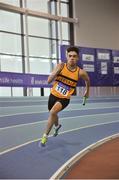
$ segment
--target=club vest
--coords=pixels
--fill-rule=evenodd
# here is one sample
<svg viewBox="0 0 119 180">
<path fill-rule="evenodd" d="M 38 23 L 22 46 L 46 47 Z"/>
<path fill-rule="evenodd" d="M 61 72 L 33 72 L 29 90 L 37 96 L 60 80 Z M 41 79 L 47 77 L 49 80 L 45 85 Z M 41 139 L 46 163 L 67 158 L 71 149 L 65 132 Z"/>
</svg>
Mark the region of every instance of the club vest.
<svg viewBox="0 0 119 180">
<path fill-rule="evenodd" d="M 57 97 L 61 98 L 65 98 L 70 99 L 70 96 L 73 94 L 76 87 L 77 83 L 79 79 L 79 72 L 80 68 L 77 66 L 75 71 L 72 71 L 67 68 L 67 64 L 65 63 L 63 68 L 60 73 L 59 73 L 55 79 L 54 84 L 53 82 L 53 86 L 51 90 L 51 94 L 52 94 Z"/>
</svg>

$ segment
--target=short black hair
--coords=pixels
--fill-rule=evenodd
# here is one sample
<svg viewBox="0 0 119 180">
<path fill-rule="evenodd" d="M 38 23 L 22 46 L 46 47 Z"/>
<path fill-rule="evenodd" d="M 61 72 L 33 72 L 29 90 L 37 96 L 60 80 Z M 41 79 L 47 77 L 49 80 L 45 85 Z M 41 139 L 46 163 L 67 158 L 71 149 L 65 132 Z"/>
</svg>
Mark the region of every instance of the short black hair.
<svg viewBox="0 0 119 180">
<path fill-rule="evenodd" d="M 68 54 L 70 51 L 73 51 L 77 53 L 78 56 L 79 54 L 79 49 L 78 48 L 74 46 L 69 46 L 71 47 L 68 47 L 66 51 L 67 51 Z"/>
</svg>

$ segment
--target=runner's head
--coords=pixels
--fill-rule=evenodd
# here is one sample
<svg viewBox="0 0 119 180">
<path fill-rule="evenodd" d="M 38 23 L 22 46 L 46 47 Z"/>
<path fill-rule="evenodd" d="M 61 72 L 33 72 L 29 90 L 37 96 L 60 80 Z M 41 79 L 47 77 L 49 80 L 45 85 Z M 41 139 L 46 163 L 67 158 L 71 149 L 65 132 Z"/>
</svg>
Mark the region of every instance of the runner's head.
<svg viewBox="0 0 119 180">
<path fill-rule="evenodd" d="M 67 48 L 66 52 L 67 62 L 70 66 L 75 66 L 76 65 L 79 58 L 79 49 L 76 47 L 72 46 L 68 48 Z"/>
</svg>

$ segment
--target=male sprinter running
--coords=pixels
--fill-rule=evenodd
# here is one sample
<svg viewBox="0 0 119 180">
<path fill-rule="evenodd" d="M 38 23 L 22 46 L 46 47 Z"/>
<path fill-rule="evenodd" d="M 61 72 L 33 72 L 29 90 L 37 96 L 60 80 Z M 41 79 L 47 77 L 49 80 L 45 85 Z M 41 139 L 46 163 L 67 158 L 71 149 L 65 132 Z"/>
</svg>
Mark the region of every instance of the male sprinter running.
<svg viewBox="0 0 119 180">
<path fill-rule="evenodd" d="M 68 105 L 70 101 L 70 96 L 73 94 L 77 84 L 77 83 L 80 77 L 81 78 L 85 81 L 86 89 L 84 95 L 84 96 L 88 98 L 89 97 L 89 93 L 90 81 L 88 75 L 86 71 L 82 69 L 77 66 L 77 62 L 79 58 L 79 49 L 76 47 L 69 47 L 66 52 L 67 62 L 68 63 L 62 63 L 58 64 L 51 74 L 48 78 L 48 83 L 51 83 L 54 79 L 53 87 L 52 87 L 48 102 L 49 116 L 46 129 L 41 139 L 41 144 L 43 147 L 46 143 L 48 139 L 48 136 L 50 132 L 53 125 L 55 124 L 55 127 L 54 136 L 57 136 L 58 134 L 58 130 L 60 129 L 61 125 L 58 121 L 58 112 L 59 112 L 68 106 Z"/>
</svg>

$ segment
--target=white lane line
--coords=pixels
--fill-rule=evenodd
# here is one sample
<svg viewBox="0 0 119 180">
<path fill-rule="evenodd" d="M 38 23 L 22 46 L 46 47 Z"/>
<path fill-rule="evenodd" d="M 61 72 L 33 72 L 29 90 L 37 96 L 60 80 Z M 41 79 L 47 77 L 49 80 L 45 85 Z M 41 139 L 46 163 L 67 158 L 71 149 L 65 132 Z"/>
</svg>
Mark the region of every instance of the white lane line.
<svg viewBox="0 0 119 180">
<path fill-rule="evenodd" d="M 106 116 L 110 114 L 110 115 L 113 114 L 111 115 L 119 114 L 119 112 L 115 112 L 111 113 L 107 113 L 97 114 L 83 115 L 79 116 L 69 117 L 60 118 L 60 120 L 70 119 L 74 118 L 72 119 L 76 118 L 89 117 L 93 117 L 97 116 L 95 117 L 100 116 Z M 45 123 L 47 122 L 47 120 L 43 120 L 41 121 L 30 123 L 22 124 L 10 126 L 6 127 L 0 128 L 0 131 L 13 128 L 17 128 L 25 126 L 27 126 L 32 125 L 30 126 L 38 124 Z"/>
<path fill-rule="evenodd" d="M 35 97 L 29 98 L 28 96 L 28 99 L 25 99 L 21 97 L 18 98 L 20 99 L 14 100 L 16 99 L 12 100 L 11 100 L 11 98 L 6 98 L 5 100 L 2 100 L 2 98 L 0 98 L 0 102 L 32 102 L 47 101 L 49 97 L 50 96 L 44 96 L 43 98 Z M 102 99 L 100 100 L 107 99 L 118 99 L 119 97 L 119 96 L 110 96 L 112 97 L 108 96 L 110 97 L 104 96 L 94 97 L 91 96 L 91 97 L 88 98 L 92 100 Z M 73 96 L 72 95 L 71 100 L 77 100 L 77 98 L 81 99 L 83 97 L 81 96 Z M 13 99 L 15 97 L 12 98 Z M 7 99 L 9 100 L 6 100 Z"/>
<path fill-rule="evenodd" d="M 28 105 L 22 106 L 8 106 L 0 107 L 2 109 L 8 109 L 6 108 L 11 109 L 15 108 L 13 109 L 19 109 L 19 107 L 25 108 L 34 107 L 46 106 L 47 108 L 47 104 L 42 104 L 44 105 L 40 104 L 36 104 L 38 105 L 30 105 L 26 106 Z M 74 103 L 70 102 L 71 105 L 78 105 L 79 103 L 77 102 L 78 103 Z M 104 104 L 109 102 L 97 102 L 97 104 L 103 103 Z M 113 104 L 114 103 L 116 103 L 114 102 L 110 102 Z M 116 102 L 117 103 L 119 103 L 119 102 Z M 77 99 L 77 101 L 78 101 L 78 100 Z M 81 104 L 81 101 L 80 103 Z"/>
<path fill-rule="evenodd" d="M 79 107 L 78 109 L 72 109 L 73 108 L 65 109 L 65 112 L 67 112 L 72 110 L 72 111 L 79 110 L 83 111 L 83 110 L 90 110 L 90 109 L 111 109 L 111 108 L 118 108 L 119 107 L 119 105 L 116 106 L 111 106 L 111 107 L 103 107 L 101 108 L 101 107 L 91 107 L 91 108 L 87 108 L 85 107 L 80 109 L 80 106 Z M 40 113 L 47 113 L 48 111 L 38 111 L 38 112 L 15 113 L 16 114 L 0 115 L 0 119 L 1 117 L 10 117 L 10 116 L 17 116 L 17 115 L 31 115 L 31 114 L 37 114 L 38 113 L 40 114 Z M 77 104 L 76 104 L 77 105 Z M 80 105 L 81 105 L 81 104 Z"/>
<path fill-rule="evenodd" d="M 72 157 L 61 166 L 52 176 L 51 178 L 50 176 L 50 180 L 56 179 L 59 180 L 57 179 L 62 179 L 62 178 L 68 171 L 77 161 L 78 163 L 80 159 L 87 154 L 96 148 L 107 142 L 108 142 L 119 137 L 119 133 L 112 135 L 102 139 L 94 143 L 93 143 L 80 151 Z"/>
<path fill-rule="evenodd" d="M 35 102 L 40 102 L 38 103 L 43 102 L 47 102 L 48 100 L 49 99 L 45 99 L 43 100 L 36 100 L 32 101 L 28 100 L 29 101 L 25 100 L 22 100 L 18 101 L 20 100 L 16 101 L 0 101 L 0 103 L 4 103 L 9 102 L 7 103 L 14 102 L 18 103 L 21 102 L 26 102 L 30 103 Z M 115 100 L 119 99 L 119 95 L 118 97 L 111 97 L 113 98 L 109 97 L 110 98 L 106 97 L 100 97 L 102 98 L 98 97 L 94 98 L 89 98 L 89 102 L 90 100 L 93 101 L 98 101 L 96 100 L 101 101 L 105 99 L 106 100 L 113 100 L 111 99 Z M 78 100 L 82 101 L 82 98 L 77 96 L 78 97 L 72 98 L 71 97 L 71 101 L 80 101 Z M 5 106 L 8 107 L 12 107 L 10 108 L 14 107 L 13 108 L 17 106 L 11 106 L 13 107 L 9 106 Z M 25 107 L 29 107 L 27 104 Z M 33 104 L 32 106 L 34 106 Z"/>
<path fill-rule="evenodd" d="M 85 126 L 78 128 L 73 129 L 61 132 L 58 134 L 62 134 L 71 132 L 76 131 L 82 129 L 90 128 L 103 125 L 111 124 L 119 122 L 119 121 L 114 121 L 116 122 L 112 121 L 114 122 L 103 123 L 92 125 Z M 0 155 L 2 155 L 9 152 L 17 149 L 29 144 L 35 142 L 39 141 L 41 138 L 37 138 L 39 139 L 35 139 L 27 142 L 11 148 L 9 148 L 1 152 L 0 151 Z M 52 137 L 52 135 L 48 136 L 51 137 Z"/>
<path fill-rule="evenodd" d="M 30 100 L 20 100 L 16 101 L 18 100 L 15 100 L 11 101 L 13 100 L 5 101 L 7 100 L 3 101 L 0 101 L 0 103 L 4 103 L 8 102 L 6 103 L 15 102 L 15 103 L 24 102 L 22 103 L 26 102 L 30 103 L 35 102 L 39 102 L 40 103 L 41 102 L 48 101 L 48 99 L 40 100 L 41 99 L 36 100 L 32 100 L 28 99 Z"/>
<path fill-rule="evenodd" d="M 36 107 L 47 106 L 47 104 L 43 105 L 39 104 L 40 105 L 35 105 L 23 106 L 12 106 L 8 107 L 10 106 L 4 107 L 0 107 L 2 109 L 8 109 L 6 108 L 11 109 L 15 108 L 13 109 L 19 109 L 19 107 L 24 108 L 26 108 L 33 107 L 31 108 Z"/>
</svg>

